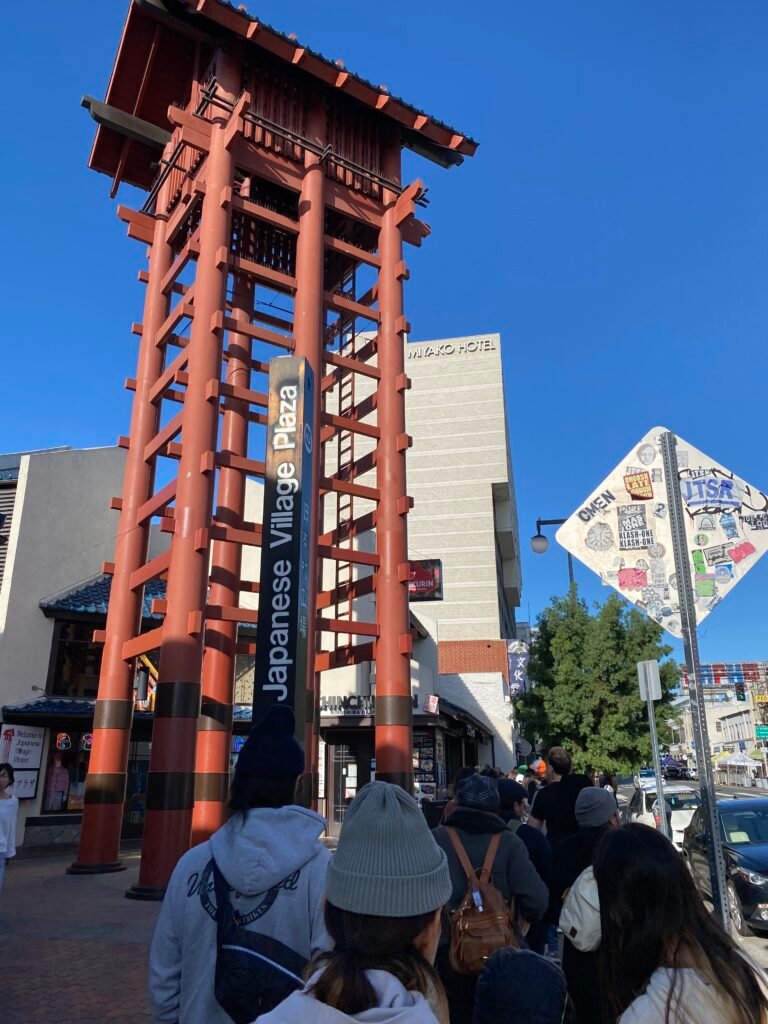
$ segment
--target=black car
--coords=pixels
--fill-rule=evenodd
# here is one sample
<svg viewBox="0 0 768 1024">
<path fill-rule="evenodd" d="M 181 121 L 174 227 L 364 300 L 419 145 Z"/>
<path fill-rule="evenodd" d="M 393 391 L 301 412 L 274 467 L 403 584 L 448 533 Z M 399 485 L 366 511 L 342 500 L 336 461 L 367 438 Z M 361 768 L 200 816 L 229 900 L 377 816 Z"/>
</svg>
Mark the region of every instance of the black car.
<svg viewBox="0 0 768 1024">
<path fill-rule="evenodd" d="M 739 934 L 745 935 L 768 930 L 768 798 L 718 799 L 717 810 L 724 847 L 729 905 L 733 924 Z M 699 807 L 684 834 L 682 851 L 699 890 L 706 898 L 711 899 L 711 885 L 703 820 L 703 808 Z"/>
</svg>

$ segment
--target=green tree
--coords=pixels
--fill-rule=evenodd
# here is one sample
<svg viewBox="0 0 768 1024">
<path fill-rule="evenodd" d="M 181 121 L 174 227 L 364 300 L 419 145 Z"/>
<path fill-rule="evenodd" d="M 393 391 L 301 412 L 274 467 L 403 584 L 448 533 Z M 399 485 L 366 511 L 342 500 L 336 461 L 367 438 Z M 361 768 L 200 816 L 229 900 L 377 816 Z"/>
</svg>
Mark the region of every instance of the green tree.
<svg viewBox="0 0 768 1024">
<path fill-rule="evenodd" d="M 572 753 L 576 771 L 595 769 L 627 773 L 650 761 L 651 751 L 645 703 L 639 697 L 636 664 L 642 660 L 660 660 L 663 698 L 656 706 L 657 723 L 662 735 L 667 732 L 666 721 L 670 716 L 671 689 L 676 685 L 679 673 L 676 663 L 666 659 L 673 649 L 662 642 L 662 627 L 625 603 L 618 595 L 612 595 L 592 614 L 573 586 L 567 596 L 554 598 L 538 619 L 538 635 L 532 646 L 528 673 L 533 686 L 514 706 L 522 735 L 545 746 L 562 745 Z"/>
</svg>

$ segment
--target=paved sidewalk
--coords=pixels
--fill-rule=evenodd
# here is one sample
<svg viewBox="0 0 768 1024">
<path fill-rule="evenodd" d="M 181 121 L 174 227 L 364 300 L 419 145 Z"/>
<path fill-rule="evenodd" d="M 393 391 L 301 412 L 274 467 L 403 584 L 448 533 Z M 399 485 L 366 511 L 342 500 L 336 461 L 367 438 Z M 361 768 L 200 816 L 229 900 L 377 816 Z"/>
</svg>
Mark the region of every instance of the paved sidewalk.
<svg viewBox="0 0 768 1024">
<path fill-rule="evenodd" d="M 73 857 L 72 852 L 14 860 L 7 864 L 4 889 L 0 897 L 0 947 L 2 951 L 2 981 L 0 985 L 0 1017 L 4 1024 L 148 1024 L 152 1021 L 146 990 L 148 948 L 160 904 L 126 900 L 123 892 L 138 880 L 138 852 L 130 849 L 121 857 L 128 870 L 114 874 L 74 876 L 64 874 Z"/>
</svg>

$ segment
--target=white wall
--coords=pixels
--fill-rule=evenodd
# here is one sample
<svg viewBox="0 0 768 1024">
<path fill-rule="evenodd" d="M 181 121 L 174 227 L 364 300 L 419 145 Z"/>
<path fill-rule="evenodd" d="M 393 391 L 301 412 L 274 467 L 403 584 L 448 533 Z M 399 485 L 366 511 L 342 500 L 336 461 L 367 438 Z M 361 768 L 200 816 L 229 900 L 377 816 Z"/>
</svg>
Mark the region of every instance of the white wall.
<svg viewBox="0 0 768 1024">
<path fill-rule="evenodd" d="M 471 714 L 494 734 L 495 766 L 507 771 L 516 765 L 516 754 L 513 740 L 512 723 L 509 719 L 512 707 L 503 699 L 503 682 L 501 672 L 485 673 L 440 674 L 438 691 L 439 696 L 455 704 Z M 490 748 L 482 750 L 486 760 L 491 760 Z"/>
<path fill-rule="evenodd" d="M 39 606 L 42 599 L 69 590 L 99 573 L 103 562 L 113 560 L 118 513 L 107 508 L 110 497 L 121 495 L 125 451 L 116 447 L 87 450 L 40 453 L 22 456 L 8 557 L 0 600 L 0 705 L 32 700 L 42 695 L 31 687 L 45 688 L 48 676 L 54 621 L 45 617 Z M 20 802 L 19 842 L 23 841 L 25 817 L 40 813 L 46 760 L 44 748 L 37 798 Z"/>
<path fill-rule="evenodd" d="M 33 685 L 46 687 L 54 620 L 45 618 L 38 604 L 45 598 L 70 589 L 100 572 L 102 563 L 113 559 L 115 534 L 119 513 L 108 509 L 109 498 L 122 492 L 124 451 L 118 448 L 42 453 L 22 457 L 8 561 L 0 601 L 0 704 L 34 699 Z"/>
</svg>

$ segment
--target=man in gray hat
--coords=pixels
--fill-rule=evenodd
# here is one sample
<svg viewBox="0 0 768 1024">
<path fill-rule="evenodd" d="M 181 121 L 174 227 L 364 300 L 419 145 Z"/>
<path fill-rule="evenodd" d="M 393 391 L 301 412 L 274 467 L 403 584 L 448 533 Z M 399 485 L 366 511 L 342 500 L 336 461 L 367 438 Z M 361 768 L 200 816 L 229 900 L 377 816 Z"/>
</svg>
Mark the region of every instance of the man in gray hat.
<svg viewBox="0 0 768 1024">
<path fill-rule="evenodd" d="M 575 806 L 575 817 L 579 827 L 577 833 L 562 840 L 553 850 L 553 867 L 551 888 L 553 917 L 557 921 L 566 894 L 581 873 L 592 864 L 595 849 L 607 831 L 620 825 L 618 806 L 613 790 L 591 786 L 579 792 Z M 568 990 L 574 1002 L 578 1024 L 606 1024 L 598 994 L 597 953 L 577 950 L 566 935 L 563 952 L 563 968 L 568 984 Z"/>
</svg>

